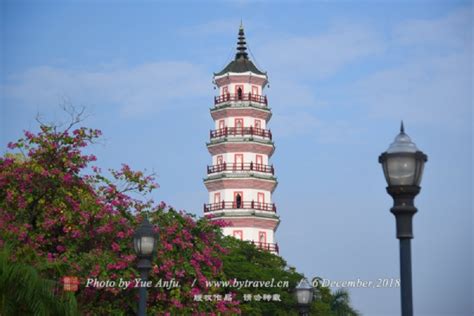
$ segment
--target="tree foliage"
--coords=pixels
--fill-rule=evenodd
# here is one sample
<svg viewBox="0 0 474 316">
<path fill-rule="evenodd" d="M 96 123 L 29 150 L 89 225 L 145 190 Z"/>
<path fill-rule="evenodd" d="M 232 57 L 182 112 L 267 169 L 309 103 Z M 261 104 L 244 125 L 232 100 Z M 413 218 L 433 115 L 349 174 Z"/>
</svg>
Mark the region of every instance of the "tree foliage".
<svg viewBox="0 0 474 316">
<path fill-rule="evenodd" d="M 22 263 L 13 263 L 10 259 L 10 247 L 4 247 L 0 252 L 0 315 L 63 315 L 70 316 L 77 315 L 77 305 L 75 297 L 70 293 L 63 293 L 59 295 L 55 292 L 57 289 L 58 283 L 52 280 L 48 280 L 41 277 L 33 267 Z"/>
<path fill-rule="evenodd" d="M 152 281 L 175 279 L 181 286 L 172 289 L 154 288 L 149 290 L 150 313 L 161 313 L 177 311 L 181 313 L 218 311 L 223 312 L 238 312 L 238 301 L 193 301 L 193 294 L 216 291 L 206 287 L 205 280 L 221 276 L 222 263 L 219 256 L 225 251 L 218 242 L 221 237 L 220 226 L 203 219 L 196 219 L 189 214 L 176 212 L 162 203 L 157 204 L 150 200 L 135 197 L 134 193 L 147 194 L 157 187 L 153 177 L 124 165 L 118 170 L 111 170 L 109 178 L 98 168 L 90 165 L 96 158 L 92 155 L 84 154 L 84 148 L 101 136 L 100 131 L 83 127 L 74 129 L 72 125 L 62 131 L 56 126 L 42 124 L 38 133 L 25 132 L 25 136 L 16 142 L 8 144 L 10 149 L 16 149 L 19 154 L 15 155 L 8 154 L 0 159 L 0 244 L 9 243 L 14 250 L 10 258 L 14 263 L 31 265 L 42 277 L 52 280 L 59 280 L 64 276 L 78 276 L 82 282 L 76 296 L 81 314 L 134 314 L 136 309 L 137 293 L 135 289 L 121 290 L 116 287 L 100 288 L 83 286 L 88 278 L 96 278 L 100 280 L 132 280 L 139 276 L 134 266 L 135 258 L 132 245 L 132 234 L 146 211 L 161 237 L 150 277 Z"/>
<path fill-rule="evenodd" d="M 7 144 L 12 151 L 0 158 L 0 245 L 6 249 L 0 253 L 0 314 L 72 315 L 76 312 L 83 315 L 128 315 L 136 313 L 138 291 L 131 282 L 127 288 L 86 286 L 87 279 L 121 281 L 132 281 L 138 277 L 132 243 L 134 230 L 146 215 L 160 236 L 150 276 L 153 285 L 161 284 L 148 290 L 148 311 L 154 315 L 227 315 L 231 314 L 258 315 L 295 315 L 296 305 L 293 295 L 293 289 L 303 276 L 286 266 L 286 262 L 280 257 L 258 249 L 246 242 L 222 236 L 221 227 L 225 222 L 207 220 L 167 207 L 164 202 L 156 203 L 146 196 L 158 187 L 152 175 L 133 170 L 125 164 L 119 169 L 106 172 L 93 165 L 96 157 L 87 153 L 87 146 L 97 141 L 101 134 L 99 130 L 76 126 L 80 117 L 74 114 L 71 124 L 64 128 L 50 124 L 41 124 L 37 133 L 26 131 L 20 140 Z M 350 315 L 348 296 L 338 292 L 333 296 L 328 289 L 320 288 L 321 298 L 312 305 L 312 315 Z M 238 280 L 288 282 L 286 286 L 268 288 L 256 287 L 211 286 L 209 280 L 233 281 Z M 77 276 L 81 283 L 76 293 L 63 293 L 58 285 L 63 276 Z M 245 301 L 244 295 L 276 295 L 280 300 Z M 168 287 L 162 283 L 171 280 L 179 286 Z M 196 300 L 196 296 L 212 298 Z M 232 300 L 221 299 L 227 294 Z M 28 302 L 20 307 L 17 302 Z"/>
<path fill-rule="evenodd" d="M 301 279 L 302 275 L 293 270 L 288 268 L 286 263 L 283 258 L 266 251 L 261 251 L 251 244 L 231 237 L 226 237 L 223 241 L 229 252 L 223 256 L 223 268 L 225 276 L 229 280 L 248 281 L 264 281 L 273 282 L 271 287 L 251 284 L 239 290 L 239 298 L 241 298 L 241 309 L 243 314 L 248 315 L 297 315 L 293 291 L 292 290 Z M 254 300 L 255 296 L 259 297 L 265 294 L 272 295 L 272 300 L 267 301 L 263 299 L 259 300 Z M 248 302 L 243 299 L 246 294 L 251 295 L 251 299 Z M 280 300 L 273 300 L 274 295 Z"/>
<path fill-rule="evenodd" d="M 314 277 L 313 280 L 313 284 L 317 284 L 314 290 L 314 301 L 311 307 L 311 315 L 318 316 L 360 316 L 359 312 L 352 308 L 350 304 L 349 293 L 346 289 L 339 289 L 332 293 L 328 287 L 322 286 L 322 278 Z"/>
<path fill-rule="evenodd" d="M 222 242 L 229 251 L 223 257 L 223 270 L 227 280 L 255 280 L 270 281 L 274 280 L 273 287 L 244 287 L 238 290 L 238 295 L 241 299 L 247 294 L 261 296 L 265 294 L 277 295 L 281 300 L 277 301 L 252 300 L 248 301 L 241 300 L 240 308 L 244 315 L 298 315 L 298 307 L 294 295 L 294 289 L 304 276 L 293 268 L 289 268 L 285 260 L 281 257 L 272 253 L 260 250 L 250 243 L 230 237 L 225 237 Z M 349 294 L 346 290 L 340 289 L 332 293 L 328 287 L 322 286 L 322 282 L 311 282 L 317 285 L 314 289 L 314 298 L 310 310 L 312 316 L 356 316 L 360 314 L 350 306 Z M 287 281 L 288 286 L 278 286 L 278 281 L 283 282 Z"/>
</svg>

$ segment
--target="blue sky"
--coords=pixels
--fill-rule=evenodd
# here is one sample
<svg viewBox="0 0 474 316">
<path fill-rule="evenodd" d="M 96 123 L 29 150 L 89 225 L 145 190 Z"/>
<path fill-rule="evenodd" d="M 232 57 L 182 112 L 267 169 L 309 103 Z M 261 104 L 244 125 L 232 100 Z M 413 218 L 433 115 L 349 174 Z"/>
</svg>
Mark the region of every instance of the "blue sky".
<svg viewBox="0 0 474 316">
<path fill-rule="evenodd" d="M 274 114 L 270 123 L 277 149 L 272 159 L 280 183 L 273 196 L 282 220 L 277 235 L 283 258 L 310 277 L 316 275 L 333 280 L 394 278 L 398 276 L 398 242 L 395 237 L 395 221 L 389 210 L 391 203 L 377 159 L 397 135 L 400 119 L 404 120 L 407 133 L 429 157 L 422 184 L 423 188 L 416 201 L 419 211 L 415 217 L 413 249 L 414 307 L 416 315 L 471 315 L 473 291 L 472 144 L 472 2 L 446 1 L 303 2 L 231 1 L 226 2 L 90 1 L 2 1 L 0 8 L 0 98 L 0 143 L 3 154 L 7 142 L 18 138 L 24 129 L 36 129 L 35 116 L 39 112 L 46 121 L 61 121 L 65 118 L 59 106 L 65 100 L 77 106 L 86 106 L 90 115 L 85 124 L 104 130 L 104 141 L 94 148 L 101 166 L 116 168 L 124 161 L 136 169 L 155 170 L 161 187 L 154 196 L 180 209 L 201 215 L 207 193 L 202 181 L 210 157 L 205 147 L 212 121 L 209 112 L 213 98 L 212 73 L 221 70 L 234 54 L 239 23 L 243 20 L 250 49 L 258 66 L 269 73 L 270 88 L 266 91 Z M 399 289 L 350 289 L 354 306 L 365 315 L 399 315 Z"/>
</svg>

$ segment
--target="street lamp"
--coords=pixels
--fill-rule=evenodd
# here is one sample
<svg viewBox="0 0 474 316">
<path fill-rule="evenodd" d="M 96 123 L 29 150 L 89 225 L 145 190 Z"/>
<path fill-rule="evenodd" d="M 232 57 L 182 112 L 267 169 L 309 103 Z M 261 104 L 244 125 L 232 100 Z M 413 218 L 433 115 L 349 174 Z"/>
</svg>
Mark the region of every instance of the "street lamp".
<svg viewBox="0 0 474 316">
<path fill-rule="evenodd" d="M 396 217 L 396 225 L 397 237 L 400 241 L 400 264 L 401 286 L 401 294 L 402 316 L 413 316 L 412 289 L 411 256 L 411 239 L 413 238 L 412 219 L 417 210 L 414 204 L 414 198 L 420 191 L 420 186 L 425 162 L 427 161 L 427 155 L 420 151 L 404 131 L 404 126 L 402 121 L 400 132 L 395 139 L 386 152 L 382 153 L 379 157 L 379 161 L 382 165 L 385 177 L 388 185 L 386 189 L 389 195 L 391 195 L 394 201 L 391 211 Z"/>
<path fill-rule="evenodd" d="M 143 221 L 135 232 L 133 239 L 134 245 L 134 249 L 138 257 L 138 262 L 137 267 L 140 273 L 141 282 L 139 290 L 139 301 L 138 316 L 146 316 L 147 287 L 145 285 L 147 281 L 150 270 L 152 266 L 152 259 L 156 248 L 157 238 L 157 234 L 153 230 L 153 225 L 149 223 L 149 222 L 146 216 Z"/>
<path fill-rule="evenodd" d="M 309 315 L 310 305 L 313 299 L 313 288 L 306 278 L 303 278 L 296 287 L 295 290 L 295 296 L 298 304 L 299 312 L 301 316 L 305 316 Z"/>
</svg>

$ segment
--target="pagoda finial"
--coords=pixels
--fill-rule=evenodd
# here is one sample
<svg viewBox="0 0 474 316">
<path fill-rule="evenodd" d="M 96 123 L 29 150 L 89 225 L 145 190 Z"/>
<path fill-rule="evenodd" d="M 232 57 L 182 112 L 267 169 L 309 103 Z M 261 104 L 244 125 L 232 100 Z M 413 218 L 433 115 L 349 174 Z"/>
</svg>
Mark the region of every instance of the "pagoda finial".
<svg viewBox="0 0 474 316">
<path fill-rule="evenodd" d="M 236 60 L 241 58 L 246 59 L 248 59 L 248 56 L 246 44 L 244 30 L 242 20 L 239 28 L 238 36 L 237 51 L 235 58 Z"/>
<path fill-rule="evenodd" d="M 400 129 L 400 133 L 405 133 L 404 128 L 404 124 L 402 119 Z"/>
</svg>

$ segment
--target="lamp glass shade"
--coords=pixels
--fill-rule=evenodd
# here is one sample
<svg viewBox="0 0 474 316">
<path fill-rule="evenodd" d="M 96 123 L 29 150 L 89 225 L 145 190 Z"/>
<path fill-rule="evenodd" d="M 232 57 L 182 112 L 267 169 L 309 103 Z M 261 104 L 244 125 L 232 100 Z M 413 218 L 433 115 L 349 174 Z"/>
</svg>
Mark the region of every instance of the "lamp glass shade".
<svg viewBox="0 0 474 316">
<path fill-rule="evenodd" d="M 427 161 L 427 156 L 419 150 L 408 135 L 404 131 L 403 123 L 400 132 L 387 150 L 379 158 L 379 162 L 382 164 L 385 177 L 388 185 L 391 186 L 418 186 L 420 185 L 425 162 Z"/>
<path fill-rule="evenodd" d="M 153 254 L 155 241 L 154 237 L 150 237 L 142 236 L 141 239 L 140 243 L 141 245 L 140 253 L 145 256 Z"/>
<path fill-rule="evenodd" d="M 138 256 L 148 256 L 152 254 L 154 250 L 155 246 L 155 241 L 154 237 L 153 237 L 141 236 L 143 237 L 135 238 L 134 241 L 134 249 Z"/>
<path fill-rule="evenodd" d="M 153 226 L 149 223 L 146 217 L 136 231 L 133 240 L 135 253 L 139 256 L 149 256 L 153 255 L 156 243 L 157 236 L 153 230 Z"/>
<path fill-rule="evenodd" d="M 417 160 L 417 166 L 416 181 L 416 185 L 418 185 L 419 186 L 421 182 L 424 169 L 425 161 L 424 159 L 420 159 L 422 160 Z"/>
<path fill-rule="evenodd" d="M 312 302 L 313 296 L 313 288 L 309 282 L 305 279 L 302 279 L 295 289 L 295 294 L 298 304 L 303 305 L 308 305 Z"/>
<path fill-rule="evenodd" d="M 297 301 L 298 303 L 304 305 L 306 304 L 310 304 L 312 296 L 311 290 L 309 289 L 299 289 L 296 291 Z"/>
<path fill-rule="evenodd" d="M 134 237 L 133 242 L 134 250 L 137 255 L 140 254 L 140 249 L 141 247 L 140 242 L 140 238 Z"/>
<path fill-rule="evenodd" d="M 391 185 L 416 185 L 416 160 L 414 155 L 406 155 L 402 156 L 396 155 L 388 156 L 386 161 L 387 175 L 388 177 L 387 182 Z"/>
</svg>

